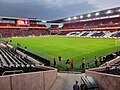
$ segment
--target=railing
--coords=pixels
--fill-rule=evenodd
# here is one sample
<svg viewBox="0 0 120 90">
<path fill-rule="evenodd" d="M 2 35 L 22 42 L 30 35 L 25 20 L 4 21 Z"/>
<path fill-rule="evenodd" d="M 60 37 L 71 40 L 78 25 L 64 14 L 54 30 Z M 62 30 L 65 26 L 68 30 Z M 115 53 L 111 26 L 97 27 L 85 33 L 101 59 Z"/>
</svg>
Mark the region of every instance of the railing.
<svg viewBox="0 0 120 90">
<path fill-rule="evenodd" d="M 19 73 L 23 73 L 25 71 L 21 70 L 15 70 L 13 71 L 6 71 L 2 73 L 2 77 L 3 76 L 10 73 L 15 74 Z"/>
</svg>

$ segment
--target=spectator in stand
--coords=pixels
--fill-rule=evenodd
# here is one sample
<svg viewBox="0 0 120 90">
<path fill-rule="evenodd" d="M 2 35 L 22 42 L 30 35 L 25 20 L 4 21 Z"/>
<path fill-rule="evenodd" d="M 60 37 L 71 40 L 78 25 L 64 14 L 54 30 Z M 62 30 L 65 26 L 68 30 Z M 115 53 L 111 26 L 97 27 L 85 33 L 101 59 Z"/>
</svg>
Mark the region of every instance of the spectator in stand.
<svg viewBox="0 0 120 90">
<path fill-rule="evenodd" d="M 103 57 L 101 56 L 100 55 L 99 59 L 101 66 L 103 63 Z"/>
<path fill-rule="evenodd" d="M 58 60 L 61 61 L 61 56 L 60 57 L 59 55 Z"/>
<path fill-rule="evenodd" d="M 72 69 L 73 69 L 73 66 L 74 62 L 72 58 L 69 63 L 70 64 Z"/>
<path fill-rule="evenodd" d="M 82 62 L 82 68 L 84 71 L 85 67 L 85 59 L 83 57 Z"/>
<path fill-rule="evenodd" d="M 74 82 L 77 83 L 73 85 L 73 90 L 80 90 L 80 88 L 78 84 L 78 81 Z"/>
<path fill-rule="evenodd" d="M 95 65 L 97 68 L 98 64 L 98 59 L 95 55 L 94 61 L 95 59 Z"/>
</svg>

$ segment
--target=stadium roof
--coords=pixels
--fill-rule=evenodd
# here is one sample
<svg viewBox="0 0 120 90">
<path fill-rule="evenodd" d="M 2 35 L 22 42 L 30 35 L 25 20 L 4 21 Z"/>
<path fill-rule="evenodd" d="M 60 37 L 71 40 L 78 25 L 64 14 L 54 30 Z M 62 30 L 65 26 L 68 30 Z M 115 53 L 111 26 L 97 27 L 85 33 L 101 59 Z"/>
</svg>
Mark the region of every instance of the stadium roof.
<svg viewBox="0 0 120 90">
<path fill-rule="evenodd" d="M 28 20 L 36 22 L 41 22 L 46 23 L 47 21 L 41 19 L 33 18 L 24 18 L 12 17 L 8 17 L 0 16 L 0 20 L 14 20 L 19 19 Z"/>
<path fill-rule="evenodd" d="M 51 21 L 49 22 L 56 23 L 61 23 L 66 22 L 77 21 L 84 20 L 82 21 L 86 20 L 89 20 L 90 19 L 103 17 L 104 18 L 108 16 L 108 18 L 111 17 L 120 17 L 120 7 L 115 7 L 117 8 L 113 8 L 99 11 L 89 13 L 78 15 L 65 18 L 61 19 L 59 19 Z"/>
<path fill-rule="evenodd" d="M 68 22 L 83 21 L 87 21 L 95 19 L 93 20 L 97 19 L 96 20 L 100 18 L 102 19 L 111 18 L 120 17 L 120 7 L 115 7 L 117 8 L 113 8 L 100 11 L 93 12 L 79 15 L 69 17 L 55 20 L 48 20 L 48 21 L 40 19 L 34 18 L 24 18 L 10 17 L 6 17 L 0 16 L 0 19 L 3 20 L 12 20 L 21 19 L 25 19 L 37 22 L 50 23 L 63 23 Z"/>
</svg>

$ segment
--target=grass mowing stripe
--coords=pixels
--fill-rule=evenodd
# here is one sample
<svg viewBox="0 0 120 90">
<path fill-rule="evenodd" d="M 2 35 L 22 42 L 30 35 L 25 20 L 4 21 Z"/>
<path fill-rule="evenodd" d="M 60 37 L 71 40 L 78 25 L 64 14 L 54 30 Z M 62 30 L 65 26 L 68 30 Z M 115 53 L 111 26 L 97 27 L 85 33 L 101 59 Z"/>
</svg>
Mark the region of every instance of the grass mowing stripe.
<svg viewBox="0 0 120 90">
<path fill-rule="evenodd" d="M 86 59 L 86 63 L 91 62 L 91 63 L 95 62 L 93 60 L 94 56 L 101 56 L 106 55 L 115 51 L 120 48 L 120 46 L 115 46 L 115 43 L 116 39 L 102 38 L 87 38 L 73 37 L 69 37 L 53 36 L 47 36 L 45 37 L 35 37 L 19 38 L 5 39 L 8 40 L 12 40 L 12 44 L 16 45 L 17 42 L 19 42 L 22 46 L 23 47 L 27 46 L 29 50 L 39 55 L 41 55 L 52 61 L 53 61 L 54 56 L 58 60 L 57 56 L 58 57 L 60 55 L 62 56 L 63 62 L 63 63 L 69 58 L 71 58 L 75 60 L 75 67 L 77 67 L 78 69 L 81 59 L 84 57 Z"/>
</svg>

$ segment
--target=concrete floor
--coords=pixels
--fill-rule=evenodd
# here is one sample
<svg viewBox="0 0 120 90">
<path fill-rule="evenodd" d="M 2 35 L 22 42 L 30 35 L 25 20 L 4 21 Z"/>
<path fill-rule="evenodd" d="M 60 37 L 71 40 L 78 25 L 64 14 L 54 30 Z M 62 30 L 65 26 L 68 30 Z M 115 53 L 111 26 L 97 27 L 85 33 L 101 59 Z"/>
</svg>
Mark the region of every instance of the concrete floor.
<svg viewBox="0 0 120 90">
<path fill-rule="evenodd" d="M 52 90 L 73 90 L 73 83 L 74 85 L 76 80 L 77 80 L 79 85 L 80 85 L 81 81 L 81 76 L 86 75 L 84 74 L 80 74 L 66 73 L 58 73 L 58 78 L 55 83 L 51 89 Z"/>
</svg>

